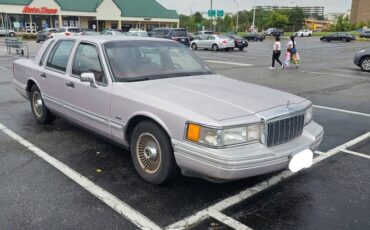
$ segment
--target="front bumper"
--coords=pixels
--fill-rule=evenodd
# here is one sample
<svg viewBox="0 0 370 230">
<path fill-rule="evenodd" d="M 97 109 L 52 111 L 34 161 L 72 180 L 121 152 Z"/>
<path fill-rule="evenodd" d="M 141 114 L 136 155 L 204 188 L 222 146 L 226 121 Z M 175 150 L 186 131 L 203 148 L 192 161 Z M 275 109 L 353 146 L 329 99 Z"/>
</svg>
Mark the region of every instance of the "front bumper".
<svg viewBox="0 0 370 230">
<path fill-rule="evenodd" d="M 253 176 L 260 175 L 287 168 L 290 160 L 291 156 L 306 149 L 316 150 L 321 142 L 323 137 L 324 131 L 322 127 L 313 121 L 304 128 L 302 135 L 291 141 L 277 146 L 269 147 L 259 143 L 220 149 L 209 148 L 197 145 L 189 142 L 172 140 L 176 161 L 182 172 L 185 175 L 222 180 L 234 180 Z"/>
</svg>

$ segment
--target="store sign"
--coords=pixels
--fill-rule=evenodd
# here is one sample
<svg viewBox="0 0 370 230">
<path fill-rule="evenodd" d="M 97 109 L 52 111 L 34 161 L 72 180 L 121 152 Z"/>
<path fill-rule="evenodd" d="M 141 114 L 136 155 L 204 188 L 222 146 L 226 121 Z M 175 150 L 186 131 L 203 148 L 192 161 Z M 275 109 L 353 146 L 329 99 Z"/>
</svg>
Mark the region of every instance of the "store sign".
<svg viewBox="0 0 370 230">
<path fill-rule="evenodd" d="M 25 6 L 23 9 L 22 13 L 27 14 L 57 14 L 58 10 L 58 9 L 49 8 L 45 7 L 37 8 L 39 7 L 33 7 Z"/>
</svg>

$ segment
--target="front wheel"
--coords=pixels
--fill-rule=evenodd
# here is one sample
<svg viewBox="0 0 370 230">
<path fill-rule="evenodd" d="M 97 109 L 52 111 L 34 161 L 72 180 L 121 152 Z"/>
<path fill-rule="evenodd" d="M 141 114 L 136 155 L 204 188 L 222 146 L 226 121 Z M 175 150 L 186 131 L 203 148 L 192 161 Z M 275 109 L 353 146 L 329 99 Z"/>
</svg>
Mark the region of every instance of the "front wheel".
<svg viewBox="0 0 370 230">
<path fill-rule="evenodd" d="M 179 171 L 175 161 L 174 154 L 170 140 L 167 134 L 160 126 L 153 122 L 149 121 L 145 121 L 136 125 L 131 138 L 130 147 L 132 160 L 136 170 L 143 179 L 153 184 L 162 184 L 167 182 L 176 177 Z"/>
<path fill-rule="evenodd" d="M 212 47 L 213 52 L 214 51 L 218 51 L 219 49 L 218 45 L 216 44 L 215 43 Z"/>
<path fill-rule="evenodd" d="M 31 107 L 34 117 L 39 124 L 48 124 L 52 123 L 55 119 L 55 117 L 51 112 L 45 105 L 42 98 L 42 95 L 39 89 L 36 85 L 33 85 L 31 89 L 30 97 Z"/>
<path fill-rule="evenodd" d="M 370 72 L 370 57 L 364 57 L 366 58 L 362 59 L 360 66 L 362 71 L 369 72 Z"/>
<path fill-rule="evenodd" d="M 12 32 L 8 35 L 11 37 L 15 37 L 16 35 L 16 34 Z"/>
<path fill-rule="evenodd" d="M 193 50 L 197 50 L 198 48 L 196 44 L 197 43 L 193 43 L 191 46 L 191 47 Z"/>
</svg>

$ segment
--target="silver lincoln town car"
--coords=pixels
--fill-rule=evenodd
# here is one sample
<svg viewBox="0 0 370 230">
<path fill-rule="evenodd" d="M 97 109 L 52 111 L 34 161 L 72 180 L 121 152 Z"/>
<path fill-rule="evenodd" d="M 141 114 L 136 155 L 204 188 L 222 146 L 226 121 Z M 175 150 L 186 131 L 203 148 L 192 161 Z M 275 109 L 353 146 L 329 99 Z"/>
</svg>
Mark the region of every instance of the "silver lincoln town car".
<svg viewBox="0 0 370 230">
<path fill-rule="evenodd" d="M 312 120 L 312 103 L 305 99 L 291 94 L 268 88 L 235 80 L 216 74 L 190 50 L 181 44 L 174 41 L 150 38 L 100 36 L 94 37 L 77 37 L 53 39 L 46 41 L 34 60 L 22 59 L 14 61 L 14 86 L 21 95 L 30 100 L 33 114 L 39 124 L 50 124 L 57 116 L 90 130 L 99 135 L 129 149 L 136 170 L 143 179 L 154 184 L 161 184 L 174 178 L 180 172 L 184 175 L 204 178 L 213 181 L 229 181 L 267 173 L 288 168 L 295 172 L 311 166 L 314 151 L 318 148 L 323 136 L 323 128 Z"/>
</svg>

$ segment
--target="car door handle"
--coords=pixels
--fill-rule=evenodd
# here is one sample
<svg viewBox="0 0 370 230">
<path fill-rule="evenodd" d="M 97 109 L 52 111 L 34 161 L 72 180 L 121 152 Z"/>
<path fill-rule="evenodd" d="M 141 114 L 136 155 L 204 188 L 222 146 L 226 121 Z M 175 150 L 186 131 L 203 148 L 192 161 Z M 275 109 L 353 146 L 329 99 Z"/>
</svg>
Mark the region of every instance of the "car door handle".
<svg viewBox="0 0 370 230">
<path fill-rule="evenodd" d="M 47 78 L 45 73 L 41 73 L 40 76 L 43 78 Z"/>
<path fill-rule="evenodd" d="M 64 84 L 66 85 L 66 86 L 70 88 L 75 88 L 75 84 L 72 82 L 68 82 Z"/>
</svg>

